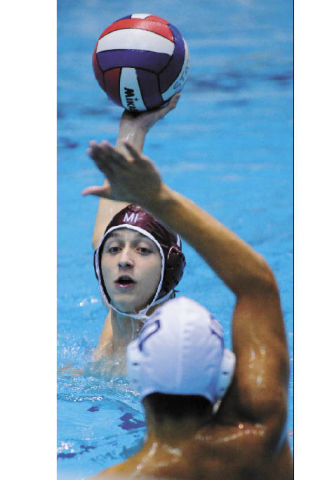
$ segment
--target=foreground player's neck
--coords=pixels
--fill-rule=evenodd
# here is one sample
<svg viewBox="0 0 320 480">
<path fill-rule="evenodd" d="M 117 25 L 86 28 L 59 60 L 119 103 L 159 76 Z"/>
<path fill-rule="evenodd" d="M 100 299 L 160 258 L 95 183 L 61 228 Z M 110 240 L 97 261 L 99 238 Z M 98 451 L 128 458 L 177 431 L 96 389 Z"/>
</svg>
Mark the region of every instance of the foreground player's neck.
<svg viewBox="0 0 320 480">
<path fill-rule="evenodd" d="M 152 443 L 156 441 L 165 444 L 173 446 L 177 446 L 182 443 L 187 439 L 196 434 L 198 430 L 211 420 L 211 414 L 205 414 L 201 416 L 193 416 L 186 418 L 186 417 L 174 420 L 172 417 L 161 417 L 161 419 L 157 418 L 151 410 L 144 403 L 146 415 L 147 431 L 148 433 L 147 438 L 147 442 Z"/>
</svg>

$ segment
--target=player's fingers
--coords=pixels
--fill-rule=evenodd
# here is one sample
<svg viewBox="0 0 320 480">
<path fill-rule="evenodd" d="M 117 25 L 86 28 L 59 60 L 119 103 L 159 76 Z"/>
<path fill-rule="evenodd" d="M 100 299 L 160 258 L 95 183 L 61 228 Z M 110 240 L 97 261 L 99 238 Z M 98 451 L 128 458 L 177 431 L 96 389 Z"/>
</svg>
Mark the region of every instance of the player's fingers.
<svg viewBox="0 0 320 480">
<path fill-rule="evenodd" d="M 87 153 L 94 161 L 98 160 L 102 160 L 104 158 L 105 154 L 98 143 L 90 142 L 90 146 L 88 150 L 87 149 Z"/>
<path fill-rule="evenodd" d="M 88 153 L 92 158 L 96 159 L 106 159 L 109 157 L 113 156 L 114 147 L 108 142 L 104 140 L 99 145 L 98 143 L 93 141 L 89 142 L 89 146 Z"/>
<path fill-rule="evenodd" d="M 177 93 L 162 107 L 160 111 L 161 113 L 161 118 L 162 118 L 169 112 L 175 108 L 178 102 L 181 95 L 179 94 L 181 93 Z"/>
<path fill-rule="evenodd" d="M 86 188 L 82 191 L 82 195 L 85 196 L 93 195 L 102 198 L 111 198 L 111 189 L 110 185 L 105 185 L 103 186 L 91 186 Z"/>
<path fill-rule="evenodd" d="M 175 108 L 181 96 L 181 95 L 182 94 L 178 93 L 176 94 L 170 99 L 169 103 L 170 109 L 171 109 Z"/>
<path fill-rule="evenodd" d="M 97 156 L 101 156 L 103 154 L 103 150 L 100 143 L 98 143 L 95 141 L 90 141 L 89 143 L 89 147 L 88 152 L 89 152 L 93 155 Z M 101 143 L 103 143 L 102 141 Z M 106 141 L 105 143 L 107 143 Z"/>
<path fill-rule="evenodd" d="M 117 168 L 118 164 L 113 157 L 112 151 L 113 147 L 107 142 L 104 143 L 104 145 L 95 143 L 95 144 L 90 143 L 90 147 L 87 151 L 88 155 L 92 158 L 97 167 L 101 172 L 110 177 L 114 172 Z"/>
<path fill-rule="evenodd" d="M 89 156 L 91 157 L 94 162 L 96 166 L 102 173 L 108 177 L 111 177 L 113 174 L 115 169 L 114 168 L 113 163 L 109 161 L 104 157 L 97 154 L 90 154 L 90 152 L 89 151 Z"/>
<path fill-rule="evenodd" d="M 122 142 L 125 147 L 130 154 L 136 164 L 144 164 L 147 158 L 135 149 L 129 142 L 125 141 L 123 142 Z"/>
<path fill-rule="evenodd" d="M 108 142 L 106 141 L 102 141 L 101 144 L 101 148 L 106 156 L 107 156 L 109 161 L 113 163 L 115 167 L 122 166 L 126 166 L 128 160 L 123 153 L 118 150 L 112 145 Z"/>
</svg>

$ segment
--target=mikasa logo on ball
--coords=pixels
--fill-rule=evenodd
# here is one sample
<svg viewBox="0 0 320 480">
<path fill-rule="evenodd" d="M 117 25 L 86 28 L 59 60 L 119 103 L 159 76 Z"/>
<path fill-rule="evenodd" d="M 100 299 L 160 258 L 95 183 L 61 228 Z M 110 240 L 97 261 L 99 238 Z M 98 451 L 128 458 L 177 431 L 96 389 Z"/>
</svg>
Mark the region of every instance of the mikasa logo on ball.
<svg viewBox="0 0 320 480">
<path fill-rule="evenodd" d="M 137 76 L 136 70 L 133 68 L 122 68 L 122 72 L 120 78 L 120 94 L 123 106 L 128 110 L 134 112 L 145 109 L 145 106 L 142 99 Z"/>
<path fill-rule="evenodd" d="M 124 89 L 125 93 L 125 97 L 126 101 L 127 109 L 131 111 L 135 111 L 137 110 L 135 106 L 135 101 L 139 100 L 138 99 L 132 97 L 135 97 L 135 93 L 133 89 L 125 87 Z"/>
</svg>

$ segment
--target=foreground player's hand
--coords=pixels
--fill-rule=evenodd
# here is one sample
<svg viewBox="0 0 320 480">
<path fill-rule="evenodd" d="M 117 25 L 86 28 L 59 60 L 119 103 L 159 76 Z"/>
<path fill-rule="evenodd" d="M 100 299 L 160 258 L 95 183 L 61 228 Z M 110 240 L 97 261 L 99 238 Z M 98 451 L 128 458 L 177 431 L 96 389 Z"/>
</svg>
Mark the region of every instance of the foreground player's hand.
<svg viewBox="0 0 320 480">
<path fill-rule="evenodd" d="M 127 142 L 123 143 L 127 154 L 120 152 L 109 143 L 104 141 L 99 144 L 97 142 L 91 141 L 88 153 L 99 169 L 107 178 L 108 182 L 103 186 L 92 186 L 85 189 L 82 193 L 84 195 L 94 195 L 100 197 L 144 205 L 153 200 L 151 199 L 159 193 L 162 184 L 160 175 L 155 166 L 149 158 L 141 154 Z"/>
</svg>

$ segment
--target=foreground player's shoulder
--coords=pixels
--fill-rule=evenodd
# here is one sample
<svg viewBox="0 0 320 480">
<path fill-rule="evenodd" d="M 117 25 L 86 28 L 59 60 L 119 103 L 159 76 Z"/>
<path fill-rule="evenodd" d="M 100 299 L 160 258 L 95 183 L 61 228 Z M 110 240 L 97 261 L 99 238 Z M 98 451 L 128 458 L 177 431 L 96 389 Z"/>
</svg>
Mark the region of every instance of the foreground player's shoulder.
<svg viewBox="0 0 320 480">
<path fill-rule="evenodd" d="M 134 456 L 123 462 L 117 465 L 108 468 L 102 471 L 96 475 L 89 478 L 86 480 L 107 480 L 116 479 L 114 480 L 128 479 L 136 472 L 139 462 L 136 458 L 137 455 Z"/>
<path fill-rule="evenodd" d="M 225 479 L 256 478 L 287 480 L 292 478 L 292 457 L 288 443 L 285 437 L 280 442 L 278 438 L 269 436 L 268 428 L 264 425 L 244 421 L 232 421 L 230 416 L 225 424 L 216 421 L 200 430 L 196 436 L 193 446 L 193 451 L 202 459 L 202 463 L 198 465 L 201 470 L 201 478 L 219 478 L 222 471 Z"/>
<path fill-rule="evenodd" d="M 114 479 L 118 480 L 125 477 L 122 476 L 124 475 L 117 472 L 118 469 L 116 468 L 119 466 L 114 466 L 116 467 L 111 467 L 104 470 L 93 476 L 86 479 L 87 480 L 107 480 Z"/>
</svg>

